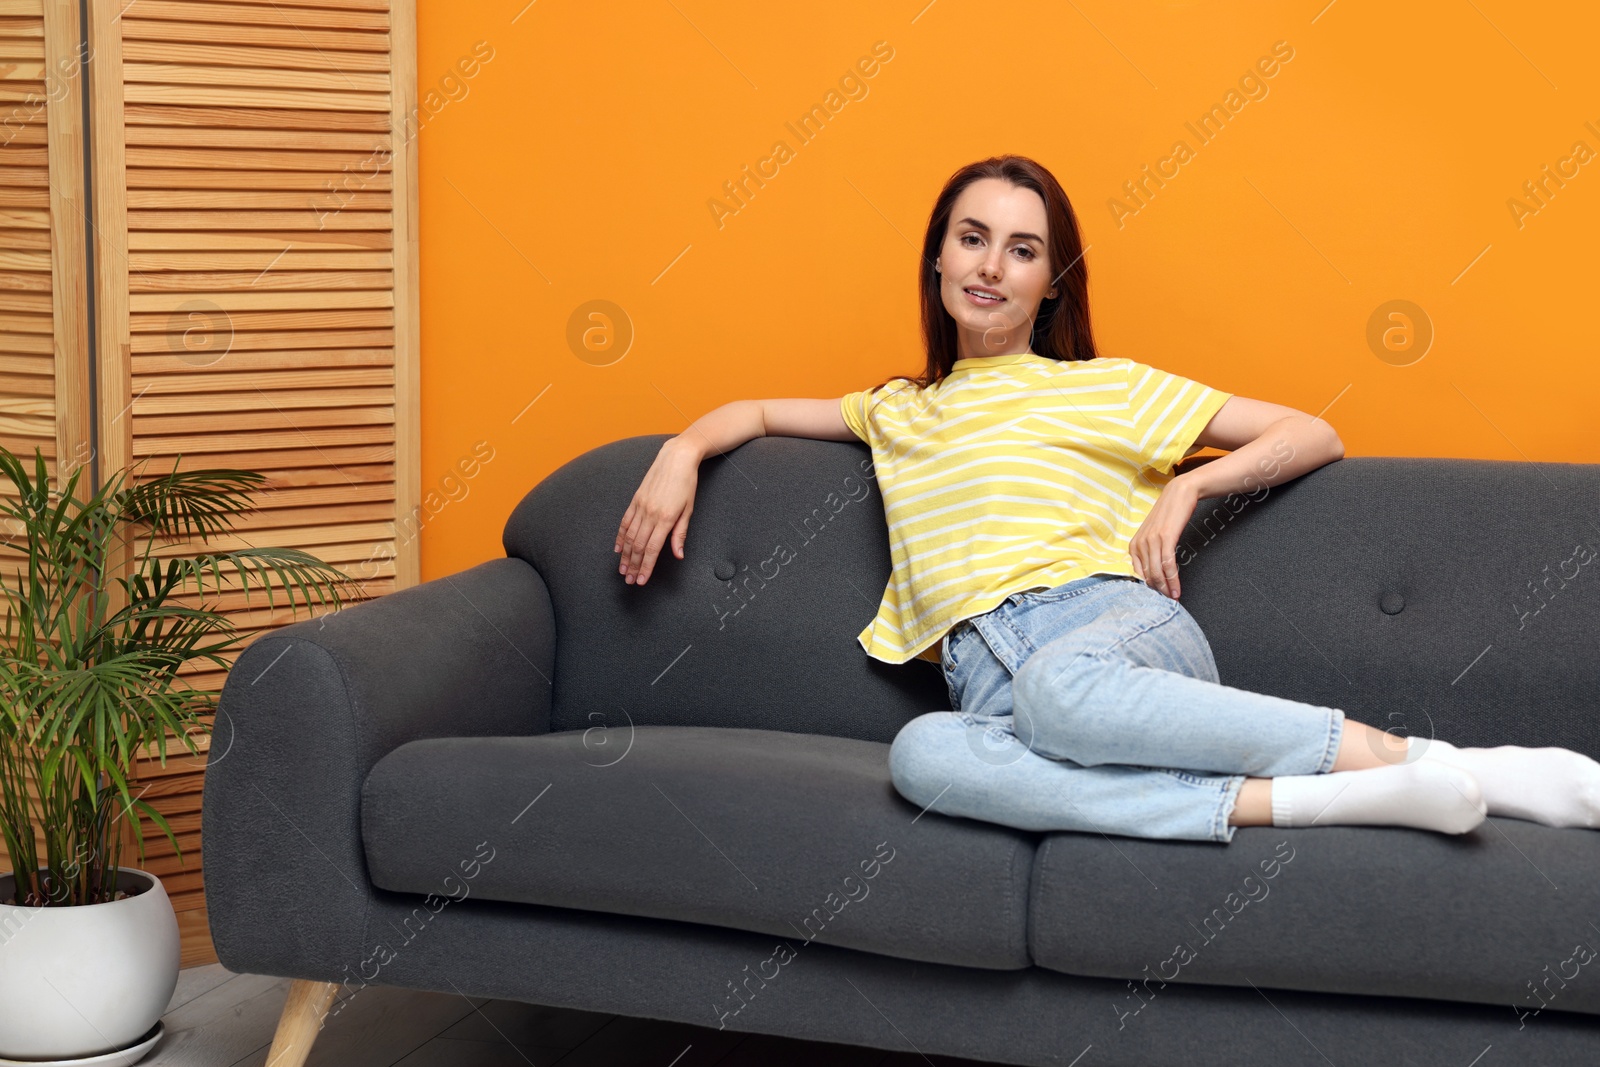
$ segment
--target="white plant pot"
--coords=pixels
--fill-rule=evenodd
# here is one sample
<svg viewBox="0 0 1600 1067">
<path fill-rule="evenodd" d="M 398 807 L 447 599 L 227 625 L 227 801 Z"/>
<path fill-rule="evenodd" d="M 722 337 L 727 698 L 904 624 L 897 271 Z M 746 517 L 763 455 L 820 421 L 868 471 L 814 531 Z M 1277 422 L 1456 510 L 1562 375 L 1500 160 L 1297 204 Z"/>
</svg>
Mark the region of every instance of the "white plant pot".
<svg viewBox="0 0 1600 1067">
<path fill-rule="evenodd" d="M 24 907 L 0 904 L 0 1055 L 9 1059 L 59 1059 L 103 1054 L 132 1046 L 158 1022 L 174 992 L 180 965 L 180 939 L 175 913 L 159 879 L 141 870 L 119 867 L 117 885 L 123 892 L 141 891 L 117 901 L 74 907 Z M 0 877 L 0 902 L 15 896 L 15 877 L 9 872 Z"/>
</svg>

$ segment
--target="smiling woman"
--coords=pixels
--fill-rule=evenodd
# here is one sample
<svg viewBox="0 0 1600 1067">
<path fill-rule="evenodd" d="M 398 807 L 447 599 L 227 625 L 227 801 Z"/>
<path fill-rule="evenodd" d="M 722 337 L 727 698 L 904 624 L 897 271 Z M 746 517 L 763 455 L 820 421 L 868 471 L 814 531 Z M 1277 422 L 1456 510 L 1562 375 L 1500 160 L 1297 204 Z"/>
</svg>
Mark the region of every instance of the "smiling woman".
<svg viewBox="0 0 1600 1067">
<path fill-rule="evenodd" d="M 866 443 L 883 500 L 892 568 L 878 606 L 857 639 L 868 656 L 895 665 L 917 657 L 940 664 L 953 706 L 906 722 L 889 749 L 890 775 L 899 793 L 925 808 L 1032 831 L 1064 830 L 1228 842 L 1239 825 L 1398 825 L 1460 835 L 1500 812 L 1556 825 L 1600 826 L 1600 763 L 1565 749 L 1457 749 L 1437 740 L 1425 748 L 1351 720 L 1342 710 L 1224 686 L 1200 624 L 1179 604 L 1177 542 L 1201 499 L 1277 485 L 1343 457 L 1343 445 L 1328 423 L 1284 405 L 1246 398 L 1135 360 L 1097 353 L 1090 322 L 1084 248 L 1071 204 L 1050 171 L 1024 157 L 1002 156 L 964 166 L 948 179 L 930 214 L 918 268 L 926 367 L 829 401 L 737 401 L 715 410 L 666 442 L 621 519 L 614 546 L 624 581 L 643 583 L 668 536 L 680 560 L 700 461 L 769 432 Z M 1194 470 L 1173 473 L 1179 460 L 1202 444 L 1231 450 Z"/>
</svg>

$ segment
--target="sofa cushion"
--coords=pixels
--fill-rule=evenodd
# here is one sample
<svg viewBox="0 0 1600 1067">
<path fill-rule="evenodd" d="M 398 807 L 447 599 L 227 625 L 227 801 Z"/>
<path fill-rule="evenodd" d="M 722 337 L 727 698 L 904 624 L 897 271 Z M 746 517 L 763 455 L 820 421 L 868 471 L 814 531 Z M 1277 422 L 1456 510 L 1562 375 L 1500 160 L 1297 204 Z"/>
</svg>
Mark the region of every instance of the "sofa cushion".
<svg viewBox="0 0 1600 1067">
<path fill-rule="evenodd" d="M 915 960 L 996 969 L 1027 968 L 1026 899 L 1037 835 L 970 820 L 926 815 L 896 792 L 888 775 L 887 744 L 846 738 L 753 729 L 654 725 L 606 732 L 567 731 L 533 737 L 435 738 L 403 744 L 373 766 L 362 790 L 362 835 L 371 881 L 383 889 L 457 899 L 472 897 L 680 920 L 771 934 L 797 952 L 810 940 Z"/>
<path fill-rule="evenodd" d="M 623 725 L 622 704 L 634 723 L 784 730 L 891 743 L 903 724 L 928 711 L 948 709 L 948 694 L 937 665 L 922 661 L 894 666 L 865 656 L 856 636 L 873 618 L 892 569 L 883 500 L 874 480 L 871 450 L 863 443 L 774 436 L 756 438 L 699 464 L 691 540 L 681 561 L 664 549 L 645 585 L 624 583 L 613 549 L 620 521 L 670 433 L 610 441 L 566 462 L 526 495 L 511 515 L 502 533 L 506 554 L 529 562 L 549 588 L 557 631 L 551 722 L 553 731 Z"/>
<path fill-rule="evenodd" d="M 1038 847 L 1031 890 L 1030 948 L 1037 964 L 1067 974 L 1134 979 L 1118 1014 L 1158 1006 L 1163 981 L 1431 998 L 1496 1005 L 1510 1023 L 1550 1010 L 1600 1012 L 1600 832 L 1494 817 L 1460 837 L 1398 827 L 1239 828 L 1229 845 L 1065 834 L 1048 834 Z"/>
</svg>

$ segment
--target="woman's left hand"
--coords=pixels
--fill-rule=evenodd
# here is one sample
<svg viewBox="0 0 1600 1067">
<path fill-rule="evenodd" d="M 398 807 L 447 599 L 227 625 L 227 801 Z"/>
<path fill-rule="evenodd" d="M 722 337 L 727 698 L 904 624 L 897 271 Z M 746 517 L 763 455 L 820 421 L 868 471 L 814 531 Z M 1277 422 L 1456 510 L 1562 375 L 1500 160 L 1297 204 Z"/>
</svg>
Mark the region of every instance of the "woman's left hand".
<svg viewBox="0 0 1600 1067">
<path fill-rule="evenodd" d="M 1169 481 L 1129 544 L 1129 553 L 1138 576 L 1153 588 L 1174 599 L 1180 596 L 1176 550 L 1179 536 L 1192 517 L 1198 502 L 1198 492 L 1180 475 Z"/>
</svg>

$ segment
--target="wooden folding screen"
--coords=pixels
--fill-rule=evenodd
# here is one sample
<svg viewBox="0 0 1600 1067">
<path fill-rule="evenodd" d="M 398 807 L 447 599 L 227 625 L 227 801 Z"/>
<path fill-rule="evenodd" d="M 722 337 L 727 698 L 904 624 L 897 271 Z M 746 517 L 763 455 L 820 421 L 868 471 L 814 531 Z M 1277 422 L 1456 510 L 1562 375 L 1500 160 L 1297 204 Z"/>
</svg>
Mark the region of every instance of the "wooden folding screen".
<svg viewBox="0 0 1600 1067">
<path fill-rule="evenodd" d="M 89 366 L 83 109 L 83 57 L 77 0 L 0 0 L 0 444 L 24 461 L 31 479 L 36 452 L 44 457 L 49 478 L 61 480 L 88 461 L 92 450 Z M 0 518 L 0 582 L 16 589 L 19 564 L 26 564 L 26 547 L 8 521 Z M 9 478 L 0 477 L 0 495 L 13 502 L 20 498 Z M 0 871 L 11 867 L 0 845 Z"/>
<path fill-rule="evenodd" d="M 209 550 L 272 546 L 303 548 L 361 580 L 357 598 L 374 597 L 418 581 L 417 513 L 419 490 L 415 15 L 411 0 L 90 0 L 91 108 L 99 449 L 102 474 L 142 460 L 144 477 L 179 468 L 236 467 L 265 473 L 271 487 L 231 538 L 209 542 Z M 174 739 L 165 770 L 152 759 L 140 769 L 144 795 L 169 819 L 184 850 L 181 865 L 162 835 L 146 823 L 147 868 L 161 875 L 185 925 L 185 960 L 205 960 L 200 794 L 203 764 Z M 225 607 L 247 638 L 309 615 L 268 608 L 260 590 L 204 598 Z M 184 674 L 195 687 L 219 691 L 225 675 L 213 667 Z M 193 545 L 158 548 L 157 555 L 196 551 Z M 229 739 L 225 720 L 212 736 L 219 746 Z"/>
<path fill-rule="evenodd" d="M 31 465 L 36 449 L 42 451 L 52 476 L 83 464 L 90 450 L 84 181 L 80 31 L 77 0 L 0 0 L 0 443 Z M 10 529 L 0 529 L 0 572 L 13 572 L 19 554 Z M 0 494 L 16 497 L 11 481 L 0 477 Z"/>
</svg>

